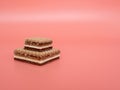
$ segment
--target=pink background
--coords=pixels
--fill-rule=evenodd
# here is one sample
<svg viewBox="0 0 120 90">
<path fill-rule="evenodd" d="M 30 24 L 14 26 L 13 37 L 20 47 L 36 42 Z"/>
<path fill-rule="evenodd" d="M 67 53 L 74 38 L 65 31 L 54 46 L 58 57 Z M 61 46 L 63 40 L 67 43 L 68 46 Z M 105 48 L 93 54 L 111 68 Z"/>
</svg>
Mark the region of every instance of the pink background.
<svg viewBox="0 0 120 90">
<path fill-rule="evenodd" d="M 0 52 L 1 50 L 0 59 L 0 90 L 120 90 L 120 1 L 118 0 L 58 0 L 14 0 L 1 0 L 0 3 Z M 30 37 L 46 37 L 50 38 L 54 41 L 53 46 L 61 50 L 61 57 L 60 59 L 42 66 L 38 66 L 30 64 L 17 61 L 14 61 L 13 56 L 13 50 L 16 48 L 23 47 L 24 43 L 24 39 Z"/>
</svg>

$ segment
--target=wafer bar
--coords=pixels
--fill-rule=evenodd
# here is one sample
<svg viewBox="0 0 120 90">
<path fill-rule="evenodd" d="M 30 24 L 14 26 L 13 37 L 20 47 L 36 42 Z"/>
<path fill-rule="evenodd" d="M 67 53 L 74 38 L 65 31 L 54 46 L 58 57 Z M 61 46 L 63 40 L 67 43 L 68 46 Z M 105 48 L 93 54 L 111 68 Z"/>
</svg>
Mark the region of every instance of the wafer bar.
<svg viewBox="0 0 120 90">
<path fill-rule="evenodd" d="M 56 49 L 52 48 L 54 49 L 43 51 L 45 52 L 40 52 L 32 51 L 24 49 L 16 49 L 14 52 L 14 59 L 25 61 L 26 61 L 38 64 L 43 64 L 47 62 L 60 57 L 60 51 L 57 49 Z"/>
<path fill-rule="evenodd" d="M 52 40 L 51 39 L 43 38 L 29 38 L 25 40 L 24 50 L 25 49 L 39 51 L 43 51 L 49 49 L 53 48 L 52 47 Z"/>
</svg>

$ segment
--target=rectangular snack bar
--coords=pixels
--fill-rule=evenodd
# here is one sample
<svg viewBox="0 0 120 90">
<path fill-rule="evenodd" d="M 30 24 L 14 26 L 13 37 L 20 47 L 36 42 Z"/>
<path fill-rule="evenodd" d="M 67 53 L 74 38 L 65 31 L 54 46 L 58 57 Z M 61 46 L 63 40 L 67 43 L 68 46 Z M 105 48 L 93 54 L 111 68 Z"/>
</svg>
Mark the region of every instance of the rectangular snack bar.
<svg viewBox="0 0 120 90">
<path fill-rule="evenodd" d="M 29 38 L 25 40 L 24 50 L 25 49 L 38 51 L 42 51 L 50 49 L 52 49 L 52 40 L 44 38 Z"/>
<path fill-rule="evenodd" d="M 54 49 L 53 47 L 53 49 L 42 52 L 30 51 L 31 50 L 20 49 L 16 49 L 14 52 L 14 59 L 25 61 L 26 61 L 38 64 L 43 64 L 47 62 L 60 57 L 60 51 L 58 49 Z"/>
</svg>

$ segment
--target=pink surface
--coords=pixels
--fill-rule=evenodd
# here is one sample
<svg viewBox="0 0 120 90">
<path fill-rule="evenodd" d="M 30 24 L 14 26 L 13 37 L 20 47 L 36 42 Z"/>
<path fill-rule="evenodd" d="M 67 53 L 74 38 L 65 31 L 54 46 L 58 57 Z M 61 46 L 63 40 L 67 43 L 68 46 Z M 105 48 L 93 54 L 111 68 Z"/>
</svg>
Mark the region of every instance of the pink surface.
<svg viewBox="0 0 120 90">
<path fill-rule="evenodd" d="M 63 0 L 57 1 L 53 0 L 47 1 L 49 0 L 2 0 L 0 3 L 0 43 L 1 41 L 0 48 L 1 52 L 0 57 L 1 57 L 0 62 L 0 90 L 59 90 L 120 90 L 120 1 L 118 0 L 74 0 Z M 17 61 L 14 61 L 13 56 L 13 50 L 20 47 L 23 47 L 24 43 L 24 39 L 30 37 L 46 37 L 50 38 L 54 41 L 53 46 L 61 50 L 61 57 L 60 59 L 42 66 L 38 66 L 30 64 Z"/>
</svg>

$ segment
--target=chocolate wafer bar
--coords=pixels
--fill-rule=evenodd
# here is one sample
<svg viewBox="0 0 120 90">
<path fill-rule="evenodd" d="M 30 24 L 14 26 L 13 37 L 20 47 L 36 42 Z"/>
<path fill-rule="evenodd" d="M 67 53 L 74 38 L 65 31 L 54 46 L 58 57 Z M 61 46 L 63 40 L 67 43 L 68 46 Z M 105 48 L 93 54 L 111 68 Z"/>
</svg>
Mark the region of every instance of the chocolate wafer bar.
<svg viewBox="0 0 120 90">
<path fill-rule="evenodd" d="M 47 50 L 43 52 L 38 52 L 24 49 L 16 49 L 14 52 L 14 59 L 25 61 L 26 61 L 38 64 L 43 64 L 47 62 L 60 57 L 60 51 L 57 49 L 53 49 L 55 48 L 48 50 Z"/>
<path fill-rule="evenodd" d="M 47 50 L 52 49 L 52 40 L 51 39 L 43 38 L 29 38 L 25 40 L 24 50 L 25 49 L 37 51 L 43 51 Z"/>
</svg>

